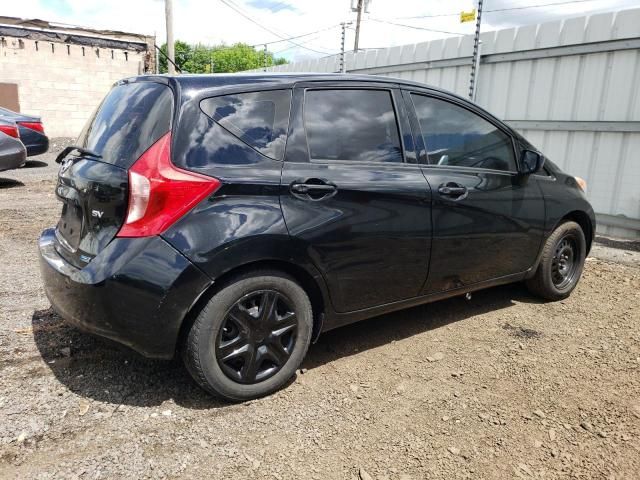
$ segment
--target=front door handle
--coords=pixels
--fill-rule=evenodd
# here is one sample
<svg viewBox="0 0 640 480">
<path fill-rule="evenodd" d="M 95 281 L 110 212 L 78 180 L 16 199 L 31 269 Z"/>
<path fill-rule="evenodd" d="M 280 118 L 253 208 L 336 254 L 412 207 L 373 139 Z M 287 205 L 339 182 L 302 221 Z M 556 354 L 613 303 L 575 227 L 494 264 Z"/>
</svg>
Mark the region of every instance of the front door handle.
<svg viewBox="0 0 640 480">
<path fill-rule="evenodd" d="M 464 186 L 454 182 L 448 182 L 448 183 L 440 185 L 438 189 L 438 193 L 442 196 L 448 197 L 457 200 L 465 199 L 468 193 L 468 189 Z"/>
<path fill-rule="evenodd" d="M 313 200 L 315 201 L 324 199 L 334 195 L 337 191 L 337 186 L 324 180 L 313 178 L 303 181 L 294 181 L 290 186 L 290 190 L 296 197 L 308 200 Z"/>
</svg>

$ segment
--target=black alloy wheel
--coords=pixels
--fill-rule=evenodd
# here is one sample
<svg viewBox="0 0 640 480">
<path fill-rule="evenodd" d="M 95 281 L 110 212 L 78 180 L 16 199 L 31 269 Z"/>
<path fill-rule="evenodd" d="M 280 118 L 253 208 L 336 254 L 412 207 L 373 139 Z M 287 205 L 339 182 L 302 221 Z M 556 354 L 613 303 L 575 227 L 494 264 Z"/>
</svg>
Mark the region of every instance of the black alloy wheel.
<svg viewBox="0 0 640 480">
<path fill-rule="evenodd" d="M 228 310 L 216 341 L 216 357 L 220 367 L 227 377 L 239 383 L 250 384 L 263 381 L 277 373 L 288 361 L 295 345 L 298 327 L 298 320 L 291 301 L 284 295 L 274 290 L 260 290 L 245 295 Z"/>
<path fill-rule="evenodd" d="M 264 269 L 245 272 L 227 280 L 206 302 L 198 313 L 184 338 L 181 352 L 188 370 L 200 386 L 209 392 L 227 401 L 242 401 L 258 398 L 278 390 L 294 377 L 304 358 L 311 342 L 313 327 L 313 311 L 309 297 L 297 280 L 281 271 Z"/>
</svg>

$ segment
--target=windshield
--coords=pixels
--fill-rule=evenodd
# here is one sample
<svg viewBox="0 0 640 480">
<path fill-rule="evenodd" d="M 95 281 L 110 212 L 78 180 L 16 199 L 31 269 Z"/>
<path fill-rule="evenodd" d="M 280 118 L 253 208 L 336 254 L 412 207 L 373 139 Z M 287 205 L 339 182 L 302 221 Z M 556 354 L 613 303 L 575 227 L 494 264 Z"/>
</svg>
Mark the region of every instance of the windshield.
<svg viewBox="0 0 640 480">
<path fill-rule="evenodd" d="M 90 150 L 102 156 L 102 161 L 124 168 L 130 167 L 140 156 L 145 151 L 162 136 L 170 130 L 173 105 L 173 96 L 169 87 L 156 82 L 139 82 L 115 86 L 107 95 L 85 126 L 77 141 L 77 146 Z"/>
</svg>

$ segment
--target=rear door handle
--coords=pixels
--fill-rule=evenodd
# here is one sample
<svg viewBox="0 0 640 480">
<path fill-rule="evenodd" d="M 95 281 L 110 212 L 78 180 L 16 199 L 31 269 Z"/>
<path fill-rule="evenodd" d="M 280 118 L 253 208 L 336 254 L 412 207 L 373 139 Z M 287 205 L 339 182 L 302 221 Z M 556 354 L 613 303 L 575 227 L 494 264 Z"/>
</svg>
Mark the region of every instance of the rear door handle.
<svg viewBox="0 0 640 480">
<path fill-rule="evenodd" d="M 468 189 L 464 186 L 453 182 L 448 182 L 448 183 L 440 185 L 438 189 L 438 193 L 442 196 L 450 197 L 456 200 L 460 200 L 466 197 L 468 193 Z"/>
<path fill-rule="evenodd" d="M 290 186 L 290 190 L 293 195 L 301 199 L 316 201 L 328 198 L 334 195 L 337 191 L 337 186 L 324 180 L 315 178 L 311 178 L 304 181 L 294 181 Z"/>
</svg>

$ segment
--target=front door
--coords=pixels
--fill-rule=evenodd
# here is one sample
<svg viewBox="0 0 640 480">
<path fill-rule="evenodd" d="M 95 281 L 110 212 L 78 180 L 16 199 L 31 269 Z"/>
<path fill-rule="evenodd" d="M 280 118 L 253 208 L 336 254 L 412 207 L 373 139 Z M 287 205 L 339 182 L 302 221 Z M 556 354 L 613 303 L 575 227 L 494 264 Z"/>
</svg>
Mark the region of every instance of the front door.
<svg viewBox="0 0 640 480">
<path fill-rule="evenodd" d="M 427 277 L 431 231 L 430 194 L 427 182 L 416 161 L 411 134 L 402 99 L 398 91 L 387 84 L 374 85 L 334 82 L 301 85 L 295 89 L 287 148 L 283 170 L 281 203 L 286 224 L 296 245 L 305 251 L 325 278 L 336 312 L 348 312 L 418 296 Z"/>
<path fill-rule="evenodd" d="M 434 293 L 449 290 L 524 272 L 534 263 L 540 247 L 544 225 L 544 203 L 541 191 L 534 176 L 519 176 L 514 142 L 510 134 L 482 112 L 456 99 L 404 91 L 407 106 L 415 126 L 426 146 L 427 158 L 423 170 L 432 190 L 433 243 L 429 278 L 423 293 Z"/>
</svg>

